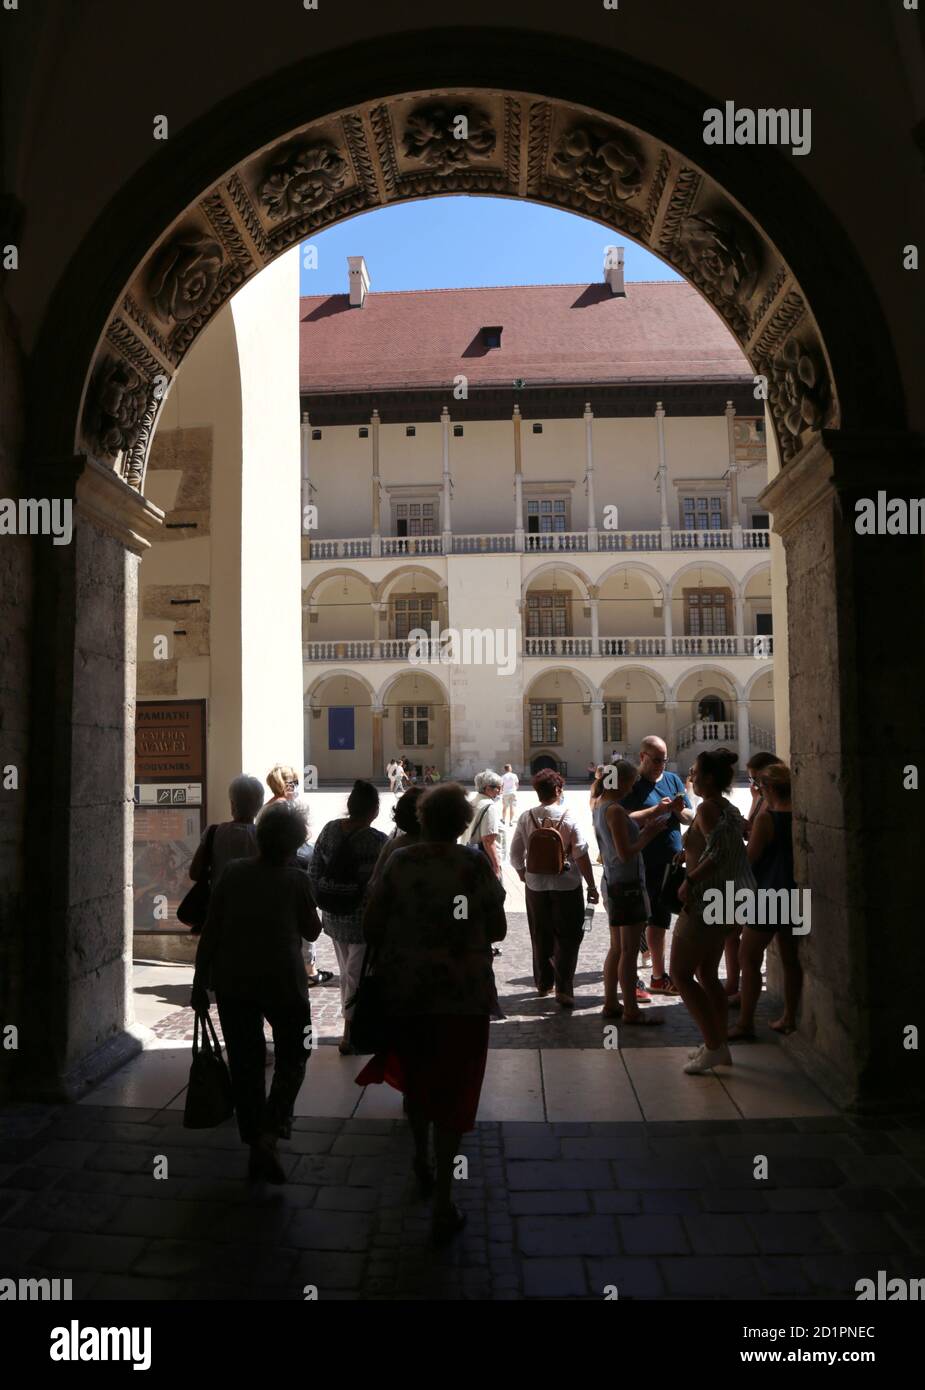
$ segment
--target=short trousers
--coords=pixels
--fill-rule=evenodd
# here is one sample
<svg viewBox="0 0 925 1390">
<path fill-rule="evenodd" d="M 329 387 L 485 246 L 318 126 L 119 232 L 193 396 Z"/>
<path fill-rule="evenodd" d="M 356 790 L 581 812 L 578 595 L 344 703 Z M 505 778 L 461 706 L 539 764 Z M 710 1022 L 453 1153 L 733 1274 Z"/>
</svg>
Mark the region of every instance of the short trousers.
<svg viewBox="0 0 925 1390">
<path fill-rule="evenodd" d="M 646 865 L 645 872 L 646 887 L 651 906 L 649 921 L 651 925 L 657 928 L 667 929 L 670 925 L 672 911 L 661 903 L 661 890 L 666 871 L 669 866 L 670 860 L 656 865 Z"/>
<path fill-rule="evenodd" d="M 711 924 L 705 922 L 696 908 L 692 911 L 686 911 L 679 916 L 674 929 L 674 941 L 685 941 L 695 939 L 700 945 L 712 941 L 717 945 L 725 944 L 726 938 L 737 928 L 723 924 Z"/>
<path fill-rule="evenodd" d="M 650 919 L 650 904 L 646 888 L 641 884 L 637 885 L 614 884 L 612 889 L 604 879 L 604 900 L 606 905 L 609 925 L 613 927 L 637 925 L 641 926 Z"/>
<path fill-rule="evenodd" d="M 516 803 L 516 793 L 502 793 L 502 805 L 505 807 L 513 807 Z"/>
</svg>

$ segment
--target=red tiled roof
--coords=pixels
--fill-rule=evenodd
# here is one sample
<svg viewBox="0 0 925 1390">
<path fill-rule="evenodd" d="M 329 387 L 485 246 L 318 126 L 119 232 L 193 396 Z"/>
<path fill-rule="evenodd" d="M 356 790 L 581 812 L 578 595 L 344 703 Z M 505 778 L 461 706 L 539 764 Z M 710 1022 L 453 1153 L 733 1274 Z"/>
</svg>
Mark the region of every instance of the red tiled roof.
<svg viewBox="0 0 925 1390">
<path fill-rule="evenodd" d="M 300 299 L 300 387 L 306 393 L 447 385 L 460 373 L 476 384 L 509 385 L 514 378 L 524 378 L 527 384 L 639 381 L 752 379 L 751 368 L 728 329 L 699 293 L 686 282 L 628 282 L 626 298 L 612 296 L 606 284 L 519 286 L 370 293 L 363 308 L 350 308 L 347 295 L 307 296 Z M 481 328 L 499 325 L 503 328 L 500 349 L 485 349 L 481 343 Z"/>
</svg>

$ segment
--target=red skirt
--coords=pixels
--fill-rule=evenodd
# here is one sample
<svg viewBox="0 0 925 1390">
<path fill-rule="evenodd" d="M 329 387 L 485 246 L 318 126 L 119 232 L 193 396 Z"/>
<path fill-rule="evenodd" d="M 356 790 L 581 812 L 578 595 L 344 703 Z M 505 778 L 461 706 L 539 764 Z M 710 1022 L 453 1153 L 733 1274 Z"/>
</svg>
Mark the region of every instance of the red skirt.
<svg viewBox="0 0 925 1390">
<path fill-rule="evenodd" d="M 375 1054 L 355 1079 L 358 1085 L 385 1083 L 404 1093 L 408 1106 L 419 1110 L 435 1125 L 454 1132 L 465 1132 L 474 1128 L 486 1063 L 489 1032 L 489 1015 L 434 1015 L 403 1016 L 392 1019 L 393 1038 L 389 1050 Z"/>
</svg>

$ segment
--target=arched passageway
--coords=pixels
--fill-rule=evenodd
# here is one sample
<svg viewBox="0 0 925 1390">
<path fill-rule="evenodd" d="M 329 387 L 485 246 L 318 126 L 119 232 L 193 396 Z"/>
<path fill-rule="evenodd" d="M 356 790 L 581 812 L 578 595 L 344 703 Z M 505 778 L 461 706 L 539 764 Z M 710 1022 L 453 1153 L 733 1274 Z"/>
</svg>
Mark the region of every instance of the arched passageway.
<svg viewBox="0 0 925 1390">
<path fill-rule="evenodd" d="M 699 114 L 706 99 L 642 64 L 576 46 L 564 64 L 560 45 L 537 38 L 515 50 L 487 32 L 443 33 L 342 53 L 320 74 L 300 64 L 185 129 L 169 150 L 120 189 L 63 275 L 33 356 L 30 458 L 49 469 L 57 495 L 77 496 L 76 545 L 41 556 L 35 574 L 36 630 L 56 635 L 34 658 L 31 823 L 26 862 L 43 885 L 48 873 L 47 813 L 54 809 L 56 897 L 32 894 L 12 1006 L 15 1013 L 27 993 L 49 1022 L 46 1044 L 33 1052 L 15 1084 L 28 1093 L 72 1092 L 129 1045 L 116 967 L 105 1001 L 98 986 L 100 964 L 115 967 L 125 943 L 124 859 L 129 806 L 121 788 L 84 806 L 80 797 L 94 766 L 112 761 L 123 770 L 133 654 L 125 647 L 126 615 L 132 610 L 137 559 L 159 522 L 144 494 L 149 445 L 172 380 L 195 340 L 242 285 L 313 231 L 383 203 L 453 192 L 530 198 L 592 216 L 654 250 L 690 280 L 729 326 L 767 391 L 782 469 L 764 496 L 789 555 L 791 748 L 796 777 L 798 873 L 814 892 L 815 935 L 807 944 L 806 1057 L 842 1098 L 861 1101 L 903 1085 L 890 1058 L 911 1001 L 898 951 L 894 970 L 870 941 L 871 912 L 898 923 L 907 909 L 901 885 L 881 873 L 888 840 L 908 825 L 899 767 L 888 776 L 859 752 L 859 716 L 890 692 L 895 744 L 912 763 L 922 735 L 898 674 L 907 658 L 898 639 L 878 667 L 860 659 L 879 640 L 883 596 L 920 593 L 922 573 L 910 546 L 876 542 L 876 577 L 860 570 L 871 554 L 848 522 L 852 502 L 878 469 L 914 484 L 921 466 L 919 444 L 908 435 L 900 379 L 879 309 L 847 237 L 793 167 L 768 152 L 746 164 L 701 144 Z M 95 885 L 74 869 L 88 832 L 93 831 Z M 885 1007 L 873 995 L 873 981 L 886 971 L 900 983 Z M 465 115 L 469 139 L 461 146 L 452 132 L 454 115 Z M 41 408 L 51 383 L 57 409 Z"/>
</svg>

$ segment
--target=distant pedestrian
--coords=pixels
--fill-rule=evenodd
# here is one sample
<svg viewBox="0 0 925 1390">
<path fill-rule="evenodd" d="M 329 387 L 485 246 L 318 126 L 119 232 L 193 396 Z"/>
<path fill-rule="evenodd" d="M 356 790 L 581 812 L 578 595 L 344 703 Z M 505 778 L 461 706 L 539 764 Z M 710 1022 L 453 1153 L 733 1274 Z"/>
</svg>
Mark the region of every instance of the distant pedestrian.
<svg viewBox="0 0 925 1390">
<path fill-rule="evenodd" d="M 742 816 L 725 795 L 733 781 L 736 755 L 725 749 L 700 753 L 693 764 L 692 777 L 694 793 L 702 798 L 684 842 L 682 852 L 688 869 L 678 894 L 684 904 L 674 932 L 671 956 L 671 976 L 703 1038 L 703 1045 L 691 1057 L 683 1071 L 695 1075 L 732 1062 L 727 1039 L 727 997 L 717 974 L 726 936 L 735 923 L 707 921 L 704 894 L 710 889 L 737 892 L 742 888 L 755 889 L 755 879 L 745 854 Z"/>
<path fill-rule="evenodd" d="M 282 799 L 261 817 L 256 829 L 258 857 L 230 861 L 216 882 L 197 952 L 190 1006 L 201 1012 L 209 1009 L 208 988 L 214 989 L 230 1071 L 236 1116 L 241 1140 L 250 1146 L 249 1177 L 281 1184 L 287 1180 L 277 1153 L 278 1140 L 289 1136 L 294 1104 L 303 1081 L 310 1048 L 311 1013 L 300 941 L 316 939 L 321 927 L 306 876 L 291 861 L 308 834 L 304 810 Z M 275 1057 L 270 1093 L 266 1095 L 264 1018 L 271 1024 Z"/>
<path fill-rule="evenodd" d="M 795 888 L 792 831 L 791 774 L 785 763 L 765 764 L 756 776 L 763 803 L 748 839 L 747 852 L 758 889 L 790 892 Z M 764 930 L 757 926 L 745 926 L 741 933 L 741 1009 L 738 1024 L 729 1031 L 729 1041 L 749 1040 L 755 1038 L 754 1017 L 761 990 L 761 966 L 767 949 L 776 934 L 783 972 L 784 1012 L 769 1027 L 784 1035 L 794 1031 L 802 981 L 802 972 L 791 922 Z"/>
<path fill-rule="evenodd" d="M 463 787 L 451 781 L 425 793 L 418 804 L 422 840 L 393 852 L 370 896 L 364 918 L 364 934 L 375 954 L 373 967 L 383 993 L 392 1038 L 388 1049 L 375 1055 L 355 1079 L 359 1086 L 385 1082 L 402 1091 L 415 1146 L 414 1171 L 423 1192 L 434 1192 L 432 1235 L 436 1243 L 446 1243 L 465 1225 L 465 1215 L 452 1201 L 452 1185 L 462 1134 L 474 1128 L 486 1062 L 490 1017 L 497 1006 L 491 945 L 505 936 L 504 891 L 485 858 L 456 843 L 473 814 Z M 433 1126 L 435 1170 L 430 1166 L 429 1127 Z"/>
<path fill-rule="evenodd" d="M 403 793 L 394 806 L 392 813 L 395 829 L 392 834 L 381 847 L 371 881 L 370 891 L 380 877 L 391 855 L 396 849 L 405 848 L 419 841 L 421 834 L 421 826 L 417 814 L 417 806 L 426 789 L 419 786 L 413 786 Z"/>
<path fill-rule="evenodd" d="M 628 1024 L 652 1024 L 664 1022 L 661 1018 L 640 1012 L 637 999 L 637 960 L 641 937 L 651 913 L 646 884 L 643 850 L 664 830 L 670 811 L 659 804 L 631 818 L 626 812 L 625 804 L 639 778 L 639 769 L 629 760 L 619 760 L 614 769 L 616 776 L 595 782 L 596 803 L 593 813 L 595 832 L 604 862 L 604 889 L 610 932 L 610 945 L 604 965 L 604 1017 L 621 1018 Z M 618 982 L 623 992 L 623 1006 L 617 1003 Z"/>
<path fill-rule="evenodd" d="M 387 764 L 386 771 L 386 775 L 388 779 L 390 792 L 397 797 L 401 794 L 403 778 L 402 767 L 396 755 Z"/>
<path fill-rule="evenodd" d="M 502 824 L 507 823 L 513 825 L 515 817 L 517 800 L 517 792 L 519 785 L 519 779 L 512 769 L 512 765 L 508 763 L 504 765 L 501 781 L 501 793 L 502 807 L 501 816 Z"/>
<path fill-rule="evenodd" d="M 309 871 L 313 894 L 322 912 L 323 929 L 333 942 L 339 969 L 344 1028 L 339 1050 L 343 1056 L 354 1052 L 349 1039 L 349 1020 L 352 1013 L 352 1000 L 356 992 L 365 947 L 362 926 L 362 913 L 370 879 L 386 836 L 371 826 L 379 813 L 379 793 L 369 781 L 356 780 L 347 801 L 347 817 L 327 822 L 318 837 Z"/>
<path fill-rule="evenodd" d="M 584 878 L 589 905 L 599 901 L 585 840 L 570 811 L 560 801 L 564 781 L 559 773 L 547 769 L 537 773 L 531 781 L 541 805 L 537 810 L 529 810 L 520 815 L 511 844 L 510 863 L 525 884 L 527 914 L 532 946 L 534 983 L 541 998 L 555 989 L 556 1001 L 564 1008 L 574 1008 L 574 976 L 583 935 L 584 899 L 581 883 Z"/>
<path fill-rule="evenodd" d="M 195 883 L 208 876 L 212 887 L 216 884 L 225 866 L 235 859 L 256 857 L 258 853 L 255 819 L 263 804 L 264 794 L 263 785 L 254 777 L 242 774 L 232 781 L 229 788 L 229 796 L 232 819 L 207 827 L 195 852 L 189 868 L 189 876 Z"/>
</svg>

